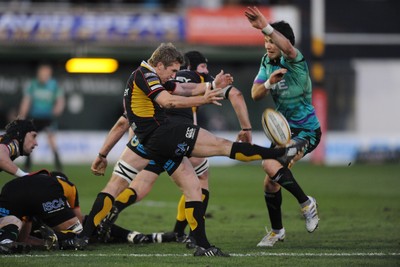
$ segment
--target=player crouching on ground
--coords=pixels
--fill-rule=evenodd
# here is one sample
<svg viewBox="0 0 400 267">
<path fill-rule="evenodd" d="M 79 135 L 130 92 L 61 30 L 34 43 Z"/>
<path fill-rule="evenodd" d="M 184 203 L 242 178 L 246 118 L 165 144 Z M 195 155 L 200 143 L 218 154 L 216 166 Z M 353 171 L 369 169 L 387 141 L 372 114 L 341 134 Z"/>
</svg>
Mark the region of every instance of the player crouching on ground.
<svg viewBox="0 0 400 267">
<path fill-rule="evenodd" d="M 75 185 L 70 181 L 66 175 L 60 172 L 49 172 L 46 170 L 42 170 L 17 179 L 14 179 L 5 184 L 0 195 L 0 209 L 3 214 L 13 215 L 13 218 L 24 221 L 18 240 L 29 244 L 37 248 L 45 248 L 46 250 L 61 249 L 83 249 L 83 245 L 76 242 L 75 236 L 83 230 L 82 224 L 83 218 L 80 208 L 79 203 L 78 191 Z M 108 242 L 148 243 L 156 242 L 162 237 L 156 234 L 151 234 L 145 235 L 135 231 L 130 231 L 116 225 L 111 228 L 111 235 Z M 166 235 L 163 240 L 167 240 Z"/>
</svg>

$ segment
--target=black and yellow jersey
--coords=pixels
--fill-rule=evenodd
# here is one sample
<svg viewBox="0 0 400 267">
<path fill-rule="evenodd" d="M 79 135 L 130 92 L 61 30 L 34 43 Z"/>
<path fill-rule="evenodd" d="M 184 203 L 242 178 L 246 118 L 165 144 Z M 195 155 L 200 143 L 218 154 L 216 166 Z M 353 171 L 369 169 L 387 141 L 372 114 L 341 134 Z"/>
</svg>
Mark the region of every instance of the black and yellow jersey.
<svg viewBox="0 0 400 267">
<path fill-rule="evenodd" d="M 61 177 L 56 177 L 57 180 L 62 187 L 64 192 L 64 196 L 65 196 L 71 208 L 74 208 L 79 207 L 79 201 L 78 192 L 76 187 L 73 183 L 68 180 L 66 180 Z"/>
<path fill-rule="evenodd" d="M 128 80 L 124 94 L 124 107 L 130 124 L 141 143 L 144 143 L 149 134 L 153 132 L 158 127 L 165 122 L 166 116 L 164 109 L 160 105 L 155 102 L 157 95 L 164 90 L 173 91 L 175 88 L 175 83 L 171 81 L 166 84 L 162 84 L 159 77 L 155 71 L 147 62 L 143 61 L 139 67 L 131 74 Z"/>
<path fill-rule="evenodd" d="M 9 152 L 9 156 L 12 161 L 13 161 L 18 157 L 20 156 L 19 145 L 17 140 L 13 139 L 4 138 L 4 136 L 0 136 L 0 144 L 2 144 L 6 146 Z M 1 168 L 0 171 L 2 171 Z"/>
<path fill-rule="evenodd" d="M 71 208 L 79 207 L 79 199 L 78 192 L 77 188 L 74 183 L 71 182 L 63 173 L 53 172 L 50 175 L 50 172 L 44 169 L 34 173 L 30 173 L 29 176 L 33 176 L 30 178 L 35 179 L 36 174 L 37 175 L 43 175 L 50 176 L 47 178 L 57 181 L 59 185 L 61 185 L 63 191 L 63 195 L 65 196 L 68 203 Z"/>
<path fill-rule="evenodd" d="M 214 79 L 211 75 L 191 70 L 180 70 L 177 74 L 175 80 L 176 81 L 182 83 L 199 83 L 212 82 L 215 80 Z M 181 108 L 179 109 L 168 109 L 166 110 L 166 114 L 170 117 L 176 117 L 176 116 L 183 119 L 187 119 L 191 120 L 188 122 L 193 123 L 193 108 Z"/>
</svg>

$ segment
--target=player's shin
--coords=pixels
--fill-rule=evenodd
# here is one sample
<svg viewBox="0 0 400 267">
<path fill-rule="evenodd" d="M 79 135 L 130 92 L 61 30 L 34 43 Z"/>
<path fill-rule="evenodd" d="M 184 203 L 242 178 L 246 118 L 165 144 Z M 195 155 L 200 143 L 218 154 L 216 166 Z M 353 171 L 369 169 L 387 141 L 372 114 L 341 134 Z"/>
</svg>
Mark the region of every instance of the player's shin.
<svg viewBox="0 0 400 267">
<path fill-rule="evenodd" d="M 114 206 L 117 208 L 118 212 L 119 213 L 127 207 L 135 203 L 137 199 L 137 195 L 136 191 L 132 188 L 129 187 L 119 194 L 114 203 Z"/>
<path fill-rule="evenodd" d="M 206 236 L 205 225 L 204 214 L 203 203 L 199 201 L 188 201 L 190 202 L 186 202 L 185 209 L 186 218 L 191 229 L 193 238 L 195 239 L 197 245 L 206 249 L 212 246 L 210 244 L 208 241 Z"/>
<path fill-rule="evenodd" d="M 282 167 L 275 175 L 272 179 L 275 182 L 279 184 L 284 188 L 290 192 L 298 201 L 298 203 L 303 203 L 307 201 L 308 199 L 307 195 L 306 195 L 298 184 L 293 176 L 293 175 L 289 168 L 285 167 Z"/>
<path fill-rule="evenodd" d="M 274 159 L 284 155 L 286 150 L 285 148 L 278 148 L 274 149 L 262 147 L 254 144 L 246 143 L 234 142 L 232 146 L 229 158 L 244 161 L 251 161 L 265 159 Z"/>
<path fill-rule="evenodd" d="M 176 221 L 173 232 L 174 232 L 177 234 L 177 238 L 183 237 L 185 233 L 184 232 L 185 229 L 187 225 L 187 222 L 185 212 L 185 199 L 184 195 L 182 195 L 179 201 L 177 208 L 177 214 Z"/>
<path fill-rule="evenodd" d="M 278 190 L 278 191 L 274 193 L 264 192 L 264 198 L 266 203 L 269 216 L 271 224 L 271 228 L 274 230 L 279 230 L 283 228 L 282 219 L 281 208 L 282 200 L 282 196 L 281 189 Z"/>
<path fill-rule="evenodd" d="M 79 235 L 79 237 L 86 237 L 88 238 L 92 236 L 92 234 L 96 228 L 100 223 L 106 216 L 110 211 L 112 207 L 114 201 L 114 197 L 108 193 L 100 192 L 97 197 L 93 205 L 89 215 L 86 219 L 83 230 Z"/>
</svg>

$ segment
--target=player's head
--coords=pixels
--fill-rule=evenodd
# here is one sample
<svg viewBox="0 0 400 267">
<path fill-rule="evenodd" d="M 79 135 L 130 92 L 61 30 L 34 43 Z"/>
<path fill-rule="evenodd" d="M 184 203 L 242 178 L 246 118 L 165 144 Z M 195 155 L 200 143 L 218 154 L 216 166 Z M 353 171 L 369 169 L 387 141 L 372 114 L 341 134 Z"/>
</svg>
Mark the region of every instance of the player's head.
<svg viewBox="0 0 400 267">
<path fill-rule="evenodd" d="M 197 51 L 190 51 L 184 54 L 185 58 L 185 68 L 190 70 L 199 72 L 200 73 L 208 73 L 207 62 L 208 64 L 208 59 L 201 53 Z"/>
<path fill-rule="evenodd" d="M 36 136 L 37 136 L 37 132 L 36 128 L 31 120 L 24 120 L 16 119 L 8 124 L 5 129 L 6 131 L 4 135 L 4 138 L 9 140 L 16 139 L 19 144 L 20 155 L 29 155 L 32 151 L 37 145 Z"/>
<path fill-rule="evenodd" d="M 155 70 L 163 83 L 167 81 L 172 78 L 175 78 L 177 71 L 179 71 L 180 67 L 184 62 L 184 57 L 176 48 L 172 43 L 162 43 L 153 53 L 148 61 L 148 62 Z"/>
<path fill-rule="evenodd" d="M 289 24 L 290 23 L 288 23 L 284 21 L 279 21 L 271 24 L 271 25 L 274 29 L 278 31 L 288 39 L 292 45 L 295 45 L 295 38 L 293 30 Z"/>
<path fill-rule="evenodd" d="M 52 77 L 52 68 L 50 64 L 46 63 L 42 63 L 38 66 L 37 73 L 37 78 L 40 82 L 45 83 Z"/>
</svg>

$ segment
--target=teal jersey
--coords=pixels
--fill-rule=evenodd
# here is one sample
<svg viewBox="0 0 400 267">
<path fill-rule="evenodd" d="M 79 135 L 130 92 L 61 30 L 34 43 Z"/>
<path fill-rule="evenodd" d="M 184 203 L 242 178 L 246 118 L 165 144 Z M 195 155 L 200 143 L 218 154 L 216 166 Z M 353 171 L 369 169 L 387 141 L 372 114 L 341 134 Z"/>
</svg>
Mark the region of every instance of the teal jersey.
<svg viewBox="0 0 400 267">
<path fill-rule="evenodd" d="M 284 58 L 282 55 L 279 60 L 275 61 L 270 60 L 266 53 L 262 59 L 259 71 L 253 83 L 263 83 L 268 79 L 272 72 L 283 67 L 288 70 L 284 77 L 279 83 L 275 84 L 270 91 L 274 101 L 277 110 L 283 114 L 292 128 L 299 128 L 312 131 L 320 127 L 319 121 L 315 114 L 315 110 L 312 104 L 312 85 L 307 64 L 301 52 L 297 49 L 297 55 L 295 59 L 291 60 Z"/>
<path fill-rule="evenodd" d="M 31 83 L 24 93 L 31 98 L 31 104 L 29 112 L 29 116 L 33 118 L 51 118 L 53 115 L 53 109 L 57 98 L 62 96 L 63 94 L 62 90 L 58 87 L 57 80 L 51 79 L 45 83 L 41 83 L 35 79 Z"/>
</svg>

